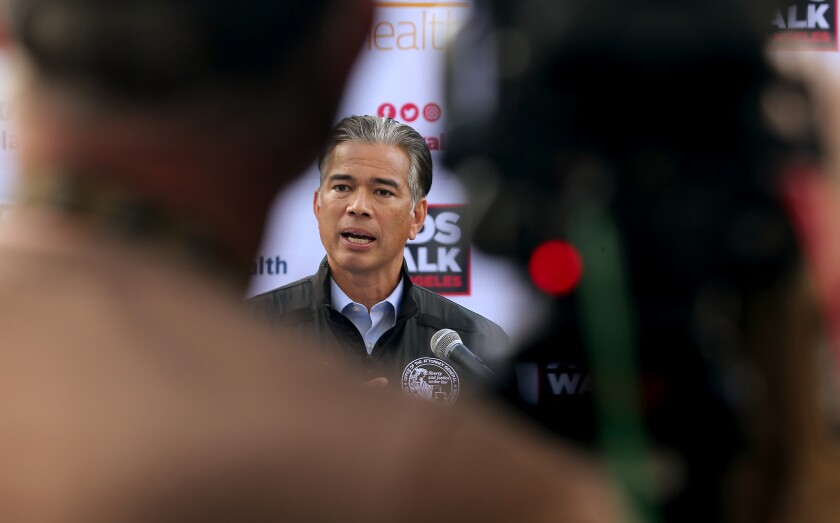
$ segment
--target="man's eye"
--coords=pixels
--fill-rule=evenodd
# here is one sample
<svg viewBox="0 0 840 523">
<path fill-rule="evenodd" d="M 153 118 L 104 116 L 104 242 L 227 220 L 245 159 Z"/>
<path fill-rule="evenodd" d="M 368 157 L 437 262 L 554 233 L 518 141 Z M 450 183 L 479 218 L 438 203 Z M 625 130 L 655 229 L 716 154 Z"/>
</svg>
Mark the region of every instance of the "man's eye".
<svg viewBox="0 0 840 523">
<path fill-rule="evenodd" d="M 391 191 L 384 189 L 377 189 L 375 192 L 376 195 L 384 197 L 389 197 L 394 195 Z"/>
<path fill-rule="evenodd" d="M 350 188 L 348 185 L 340 184 L 339 185 L 335 185 L 333 189 L 338 192 L 345 192 L 350 190 Z"/>
</svg>

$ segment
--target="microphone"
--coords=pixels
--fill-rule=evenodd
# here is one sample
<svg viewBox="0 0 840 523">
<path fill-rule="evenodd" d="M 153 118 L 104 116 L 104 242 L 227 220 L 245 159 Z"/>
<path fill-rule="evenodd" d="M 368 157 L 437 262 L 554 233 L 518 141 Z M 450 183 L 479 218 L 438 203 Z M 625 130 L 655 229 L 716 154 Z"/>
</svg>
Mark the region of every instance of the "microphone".
<svg viewBox="0 0 840 523">
<path fill-rule="evenodd" d="M 441 329 L 432 336 L 430 343 L 431 349 L 435 356 L 442 360 L 447 360 L 454 363 L 468 374 L 485 382 L 491 383 L 496 381 L 496 376 L 494 372 L 485 365 L 483 361 L 466 347 L 463 343 L 458 333 L 450 329 Z"/>
</svg>

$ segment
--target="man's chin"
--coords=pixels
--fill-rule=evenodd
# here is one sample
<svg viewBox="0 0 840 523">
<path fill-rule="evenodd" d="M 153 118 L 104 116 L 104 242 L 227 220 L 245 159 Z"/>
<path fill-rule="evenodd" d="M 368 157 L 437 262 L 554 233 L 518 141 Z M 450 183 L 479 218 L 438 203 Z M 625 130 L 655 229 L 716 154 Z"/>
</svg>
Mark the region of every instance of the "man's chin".
<svg viewBox="0 0 840 523">
<path fill-rule="evenodd" d="M 375 261 L 369 252 L 364 251 L 360 252 L 356 251 L 344 252 L 330 257 L 331 265 L 344 271 L 357 273 L 371 271 L 377 268 Z"/>
</svg>

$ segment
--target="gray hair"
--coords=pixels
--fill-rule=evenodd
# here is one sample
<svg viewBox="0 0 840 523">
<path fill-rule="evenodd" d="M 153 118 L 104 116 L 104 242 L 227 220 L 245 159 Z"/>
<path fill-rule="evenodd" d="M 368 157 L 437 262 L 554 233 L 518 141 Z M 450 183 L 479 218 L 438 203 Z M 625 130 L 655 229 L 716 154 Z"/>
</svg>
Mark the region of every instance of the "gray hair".
<svg viewBox="0 0 840 523">
<path fill-rule="evenodd" d="M 318 159 L 318 165 L 320 173 L 320 183 L 323 183 L 326 174 L 325 169 L 326 161 L 337 145 L 346 142 L 369 144 L 384 144 L 397 146 L 408 156 L 409 164 L 408 183 L 413 205 L 429 193 L 432 182 L 432 163 L 431 154 L 423 137 L 411 127 L 390 118 L 366 115 L 355 115 L 343 119 L 333 128 L 326 145 Z"/>
</svg>

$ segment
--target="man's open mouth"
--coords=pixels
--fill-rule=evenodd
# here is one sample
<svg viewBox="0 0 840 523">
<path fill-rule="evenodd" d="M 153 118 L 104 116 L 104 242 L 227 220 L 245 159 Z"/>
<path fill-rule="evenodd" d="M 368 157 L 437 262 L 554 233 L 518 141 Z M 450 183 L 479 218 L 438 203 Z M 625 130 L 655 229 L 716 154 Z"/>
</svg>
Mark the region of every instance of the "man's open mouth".
<svg viewBox="0 0 840 523">
<path fill-rule="evenodd" d="M 363 234 L 350 232 L 345 232 L 341 234 L 341 235 L 353 244 L 357 244 L 361 245 L 368 244 L 376 240 L 375 238 Z"/>
</svg>

